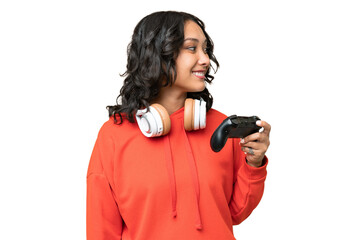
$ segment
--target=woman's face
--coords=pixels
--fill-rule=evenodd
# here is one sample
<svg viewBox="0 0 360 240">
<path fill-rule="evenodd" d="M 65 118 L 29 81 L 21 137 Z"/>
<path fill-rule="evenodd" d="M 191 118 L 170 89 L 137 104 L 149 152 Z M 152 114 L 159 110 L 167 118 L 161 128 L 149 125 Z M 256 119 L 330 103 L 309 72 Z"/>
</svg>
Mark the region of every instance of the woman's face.
<svg viewBox="0 0 360 240">
<path fill-rule="evenodd" d="M 206 51 L 207 45 L 207 41 L 205 36 L 201 28 L 195 22 L 191 21 L 186 21 L 184 28 L 184 42 L 179 52 L 179 54 L 175 62 L 176 63 L 177 77 L 175 82 L 173 86 L 180 88 L 183 92 L 199 92 L 205 90 L 205 74 L 208 69 L 210 64 L 210 60 L 208 55 Z"/>
</svg>

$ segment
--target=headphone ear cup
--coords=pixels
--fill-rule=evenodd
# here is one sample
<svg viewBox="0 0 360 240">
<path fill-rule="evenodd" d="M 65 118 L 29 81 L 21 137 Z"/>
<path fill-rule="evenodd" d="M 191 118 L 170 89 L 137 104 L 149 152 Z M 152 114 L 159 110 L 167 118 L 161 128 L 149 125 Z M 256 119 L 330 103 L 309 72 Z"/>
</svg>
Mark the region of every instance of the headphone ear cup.
<svg viewBox="0 0 360 240">
<path fill-rule="evenodd" d="M 169 132 L 171 127 L 171 123 L 170 118 L 165 108 L 158 104 L 154 104 L 150 106 L 149 105 L 149 110 L 148 112 L 146 108 L 138 110 L 136 114 L 136 119 L 139 127 L 142 133 L 147 137 L 155 137 L 165 135 Z"/>
<path fill-rule="evenodd" d="M 193 128 L 194 130 L 198 130 L 200 127 L 200 101 L 196 99 L 194 99 L 194 105 L 193 103 L 194 109 L 194 117 L 193 115 L 194 123 Z"/>
<path fill-rule="evenodd" d="M 199 116 L 200 116 L 199 122 L 200 126 L 200 129 L 204 129 L 206 126 L 206 100 L 205 102 L 202 98 L 200 101 L 200 112 Z"/>
<path fill-rule="evenodd" d="M 158 104 L 152 104 L 151 106 L 159 113 L 162 123 L 163 129 L 162 133 L 159 135 L 162 136 L 168 134 L 171 128 L 171 122 L 170 117 L 167 111 L 162 105 Z"/>
<path fill-rule="evenodd" d="M 194 122 L 194 99 L 188 98 L 187 100 L 186 98 L 184 109 L 184 127 L 186 131 L 191 131 L 193 130 Z"/>
<path fill-rule="evenodd" d="M 148 110 L 146 108 L 142 109 L 139 109 L 136 114 L 136 118 L 139 128 L 143 134 L 147 137 L 153 137 L 157 136 L 161 133 L 163 128 L 160 116 L 156 110 L 151 106 L 150 106 Z"/>
</svg>

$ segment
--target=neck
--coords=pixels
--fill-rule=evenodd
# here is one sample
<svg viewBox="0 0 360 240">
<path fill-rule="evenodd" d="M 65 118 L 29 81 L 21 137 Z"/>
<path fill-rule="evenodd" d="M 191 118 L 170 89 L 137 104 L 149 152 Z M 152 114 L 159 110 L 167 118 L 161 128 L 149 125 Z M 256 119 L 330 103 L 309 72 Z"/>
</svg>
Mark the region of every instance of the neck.
<svg viewBox="0 0 360 240">
<path fill-rule="evenodd" d="M 157 98 L 152 101 L 151 104 L 156 103 L 161 104 L 167 111 L 169 115 L 170 115 L 176 111 L 184 106 L 187 94 L 186 92 L 179 91 L 172 87 L 173 88 L 167 87 L 165 87 L 161 89 L 159 94 Z"/>
</svg>

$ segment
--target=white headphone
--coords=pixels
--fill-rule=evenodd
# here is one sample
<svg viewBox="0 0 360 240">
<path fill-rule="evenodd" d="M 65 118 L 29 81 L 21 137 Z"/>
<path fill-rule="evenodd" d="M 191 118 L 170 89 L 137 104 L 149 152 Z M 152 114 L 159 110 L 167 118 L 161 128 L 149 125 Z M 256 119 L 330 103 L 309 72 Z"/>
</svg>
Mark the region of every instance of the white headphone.
<svg viewBox="0 0 360 240">
<path fill-rule="evenodd" d="M 148 113 L 146 108 L 137 111 L 136 115 L 136 119 L 139 127 L 142 133 L 147 137 L 153 137 L 166 135 L 170 131 L 171 125 L 170 117 L 167 111 L 164 107 L 159 104 L 152 104 L 149 108 Z M 188 98 L 185 102 L 184 111 L 184 126 L 185 130 L 190 131 L 195 130 L 202 129 L 206 127 L 206 102 L 201 98 L 200 100 Z"/>
</svg>

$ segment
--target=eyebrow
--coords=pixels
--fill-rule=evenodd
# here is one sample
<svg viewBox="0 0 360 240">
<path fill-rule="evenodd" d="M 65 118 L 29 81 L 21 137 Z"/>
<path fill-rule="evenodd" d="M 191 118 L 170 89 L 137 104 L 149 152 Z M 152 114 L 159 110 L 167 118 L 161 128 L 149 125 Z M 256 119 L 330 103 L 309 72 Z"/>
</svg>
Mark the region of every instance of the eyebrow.
<svg viewBox="0 0 360 240">
<path fill-rule="evenodd" d="M 193 41 L 198 42 L 200 41 L 196 38 L 188 38 L 184 39 L 184 43 L 186 41 Z M 207 39 L 205 39 L 204 43 L 207 43 Z"/>
</svg>

